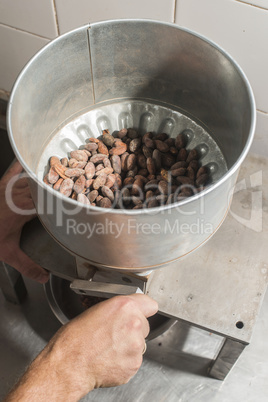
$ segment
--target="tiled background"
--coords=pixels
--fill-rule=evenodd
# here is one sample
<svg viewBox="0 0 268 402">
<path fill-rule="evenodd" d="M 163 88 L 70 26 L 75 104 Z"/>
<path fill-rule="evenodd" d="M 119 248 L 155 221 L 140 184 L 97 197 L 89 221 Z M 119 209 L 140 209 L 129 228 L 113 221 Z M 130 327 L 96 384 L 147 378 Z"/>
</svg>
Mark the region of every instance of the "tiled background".
<svg viewBox="0 0 268 402">
<path fill-rule="evenodd" d="M 10 91 L 17 76 L 24 65 L 41 47 L 60 34 L 86 23 L 117 18 L 149 18 L 174 23 L 197 32 L 211 39 L 228 51 L 241 66 L 248 77 L 255 95 L 258 113 L 256 136 L 251 150 L 264 155 L 268 155 L 268 84 L 267 76 L 268 66 L 268 0 L 112 0 L 44 0 L 40 1 L 32 0 L 0 0 L 0 96 Z"/>
</svg>

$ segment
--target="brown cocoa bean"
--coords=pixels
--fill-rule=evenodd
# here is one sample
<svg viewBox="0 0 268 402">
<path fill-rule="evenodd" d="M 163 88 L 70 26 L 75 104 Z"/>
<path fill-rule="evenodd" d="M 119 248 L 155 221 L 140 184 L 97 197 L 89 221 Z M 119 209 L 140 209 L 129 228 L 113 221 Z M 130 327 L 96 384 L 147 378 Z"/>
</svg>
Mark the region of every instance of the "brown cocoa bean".
<svg viewBox="0 0 268 402">
<path fill-rule="evenodd" d="M 162 180 L 158 183 L 158 188 L 160 192 L 161 193 L 167 195 L 168 193 L 168 183 L 166 181 Z"/>
<path fill-rule="evenodd" d="M 126 176 L 129 177 L 135 177 L 136 173 L 137 175 L 138 169 L 136 165 L 133 170 L 130 170 L 128 171 Z"/>
<path fill-rule="evenodd" d="M 137 162 L 139 166 L 143 169 L 146 169 L 147 167 L 146 159 L 145 155 L 144 155 L 141 153 L 137 155 Z"/>
<path fill-rule="evenodd" d="M 59 175 L 55 170 L 54 168 L 55 164 L 54 166 L 50 168 L 49 173 L 48 171 L 47 179 L 50 184 L 54 184 L 58 181 L 59 177 Z"/>
<path fill-rule="evenodd" d="M 121 157 L 121 168 L 123 171 L 127 171 L 127 161 L 129 154 L 130 153 L 126 152 L 122 154 Z"/>
<path fill-rule="evenodd" d="M 143 205 L 144 204 L 140 203 L 139 204 L 134 206 L 132 209 L 143 209 Z"/>
<path fill-rule="evenodd" d="M 53 169 L 57 172 L 55 173 L 59 173 L 57 174 L 64 179 L 67 179 L 67 176 L 65 175 L 66 167 L 65 167 L 61 164 L 57 164 L 53 165 Z"/>
<path fill-rule="evenodd" d="M 131 192 L 132 196 L 133 195 L 141 196 L 143 193 L 143 188 L 144 184 L 142 180 L 138 179 L 136 179 L 133 184 Z"/>
<path fill-rule="evenodd" d="M 168 196 L 164 194 L 159 194 L 161 195 L 157 195 L 156 198 L 156 199 L 161 206 L 166 204 L 166 202 L 168 198 Z"/>
<path fill-rule="evenodd" d="M 50 159 L 50 167 L 52 167 L 56 164 L 60 164 L 61 163 L 58 157 L 56 156 L 52 156 Z"/>
<path fill-rule="evenodd" d="M 142 175 L 136 174 L 138 175 L 135 175 L 134 179 L 137 180 L 137 179 L 141 180 L 144 184 L 148 182 L 148 179 Z"/>
<path fill-rule="evenodd" d="M 174 164 L 176 160 L 175 158 L 172 154 L 168 153 L 164 153 L 163 155 L 162 153 L 162 162 L 164 166 L 164 167 L 169 168 Z"/>
<path fill-rule="evenodd" d="M 89 199 L 88 199 L 86 195 L 79 193 L 77 196 L 77 201 L 85 205 L 90 205 Z"/>
<path fill-rule="evenodd" d="M 120 195 L 120 207 L 124 207 L 123 206 L 122 204 L 129 205 L 131 201 L 132 197 L 131 199 L 130 190 L 126 187 L 125 187 L 121 190 Z"/>
<path fill-rule="evenodd" d="M 107 179 L 107 175 L 104 173 L 102 174 L 101 174 L 94 180 L 93 185 L 92 184 L 93 189 L 97 190 L 101 187 L 105 185 Z"/>
<path fill-rule="evenodd" d="M 207 174 L 208 170 L 206 166 L 201 166 L 198 170 L 196 174 L 196 178 L 199 178 L 201 175 L 206 174 Z"/>
<path fill-rule="evenodd" d="M 133 170 L 135 168 L 137 159 L 135 154 L 130 154 L 127 159 L 127 168 L 128 172 L 129 170 Z"/>
<path fill-rule="evenodd" d="M 101 163 L 104 159 L 108 157 L 107 155 L 103 154 L 97 154 L 93 155 L 90 159 L 90 163 L 91 162 L 95 164 Z"/>
<path fill-rule="evenodd" d="M 185 148 L 186 144 L 186 139 L 183 133 L 179 133 L 175 139 L 175 146 L 179 151 L 181 148 Z"/>
<path fill-rule="evenodd" d="M 66 158 L 62 158 L 60 162 L 61 162 L 61 163 L 64 167 L 68 167 L 69 165 L 69 163 L 68 158 L 64 157 Z"/>
<path fill-rule="evenodd" d="M 112 155 L 121 155 L 125 152 L 127 151 L 127 146 L 124 142 L 120 141 L 116 141 L 115 143 L 114 141 L 114 147 L 110 149 L 109 154 Z"/>
<path fill-rule="evenodd" d="M 119 191 L 122 187 L 122 181 L 121 176 L 117 173 L 115 173 L 115 181 L 114 186 L 116 190 L 117 188 Z"/>
<path fill-rule="evenodd" d="M 114 143 L 115 139 L 112 135 L 108 133 L 104 133 L 103 136 L 102 141 L 103 139 L 103 143 L 107 146 L 112 147 Z"/>
<path fill-rule="evenodd" d="M 155 144 L 157 149 L 161 152 L 165 153 L 168 152 L 170 147 L 169 147 L 167 143 L 164 142 L 159 140 L 155 140 Z"/>
<path fill-rule="evenodd" d="M 130 141 L 129 146 L 129 150 L 134 153 L 138 151 L 141 145 L 141 138 L 139 137 L 137 138 L 136 138 Z"/>
<path fill-rule="evenodd" d="M 194 186 L 194 181 L 188 177 L 186 176 L 177 176 L 176 179 L 177 183 L 178 183 L 182 185 L 187 185 Z"/>
<path fill-rule="evenodd" d="M 150 200 L 147 205 L 148 208 L 152 208 L 160 206 L 159 205 L 158 201 L 157 201 L 155 197 L 154 199 Z"/>
<path fill-rule="evenodd" d="M 134 177 L 126 177 L 123 182 L 123 185 L 126 186 L 131 186 L 134 182 L 135 178 L 134 180 Z"/>
<path fill-rule="evenodd" d="M 193 169 L 196 174 L 198 170 L 200 165 L 199 164 L 198 160 L 192 160 L 191 162 L 190 160 L 189 167 L 191 167 Z"/>
<path fill-rule="evenodd" d="M 96 171 L 95 175 L 98 176 L 101 174 L 105 174 L 108 175 L 113 173 L 113 168 L 103 168 L 97 171 L 97 168 Z"/>
<path fill-rule="evenodd" d="M 67 168 L 65 171 L 65 175 L 68 177 L 78 177 L 84 174 L 85 172 L 85 170 L 78 168 Z"/>
<path fill-rule="evenodd" d="M 88 140 L 89 142 L 98 143 L 99 141 L 100 140 L 94 137 L 90 137 Z"/>
<path fill-rule="evenodd" d="M 120 130 L 117 135 L 119 139 L 120 138 L 121 139 L 127 135 L 128 131 L 126 128 L 124 128 Z"/>
<path fill-rule="evenodd" d="M 153 140 L 154 139 L 148 138 L 147 137 L 144 141 L 145 146 L 148 148 L 153 148 L 153 149 L 155 148 L 155 144 Z"/>
<path fill-rule="evenodd" d="M 85 174 L 87 179 L 90 179 L 94 177 L 95 173 L 95 167 L 94 163 L 90 162 L 89 161 L 85 167 Z"/>
<path fill-rule="evenodd" d="M 114 195 L 110 188 L 104 185 L 104 186 L 101 187 L 101 191 L 103 196 L 108 198 L 112 201 L 114 201 Z"/>
<path fill-rule="evenodd" d="M 109 153 L 107 146 L 100 140 L 98 144 L 98 152 L 101 154 L 107 155 L 108 157 Z"/>
<path fill-rule="evenodd" d="M 185 175 L 187 170 L 185 169 L 187 168 L 184 168 L 180 167 L 182 168 L 172 169 L 171 171 L 171 175 L 175 177 L 178 176 L 183 176 Z"/>
<path fill-rule="evenodd" d="M 101 163 L 97 165 L 95 170 L 95 174 L 103 169 L 104 169 L 104 165 L 105 164 Z"/>
<path fill-rule="evenodd" d="M 158 149 L 154 149 L 152 156 L 153 160 L 155 164 L 156 171 L 160 171 L 161 169 L 162 164 L 161 159 L 161 154 L 159 150 Z"/>
<path fill-rule="evenodd" d="M 146 193 L 145 197 L 146 201 L 147 201 L 151 200 L 154 196 L 154 192 L 152 190 L 148 190 Z"/>
<path fill-rule="evenodd" d="M 199 156 L 198 157 L 198 153 L 196 149 L 192 149 L 192 151 L 191 149 L 188 155 L 187 160 L 188 163 L 192 161 L 193 160 L 198 160 Z"/>
<path fill-rule="evenodd" d="M 169 139 L 168 134 L 164 133 L 160 133 L 156 135 L 155 138 L 157 140 L 164 141 L 168 139 L 168 137 Z"/>
<path fill-rule="evenodd" d="M 130 139 L 134 139 L 139 137 L 139 136 L 138 132 L 134 129 L 132 128 L 128 128 L 128 136 Z"/>
<path fill-rule="evenodd" d="M 168 138 L 164 141 L 170 148 L 175 148 L 176 150 L 175 145 L 175 139 L 173 138 Z M 178 150 L 177 151 L 178 153 Z"/>
<path fill-rule="evenodd" d="M 177 161 L 186 161 L 188 156 L 188 153 L 186 149 L 185 148 L 181 148 L 178 153 L 177 157 Z"/>
<path fill-rule="evenodd" d="M 116 155 L 112 155 L 110 159 L 111 161 L 112 167 L 115 173 L 116 173 L 120 174 L 121 172 L 121 161 L 120 156 Z"/>
<path fill-rule="evenodd" d="M 105 168 L 111 168 L 112 166 L 111 167 L 111 163 L 109 159 L 110 158 L 106 158 L 103 160 L 103 164 Z"/>
<path fill-rule="evenodd" d="M 147 193 L 148 190 L 152 190 L 153 191 L 157 189 L 158 187 L 158 180 L 154 179 L 155 180 L 151 180 L 146 183 L 144 187 L 144 189 Z"/>
<path fill-rule="evenodd" d="M 131 197 L 131 199 L 132 201 L 135 206 L 139 205 L 143 203 L 143 200 L 141 198 L 134 195 Z"/>
<path fill-rule="evenodd" d="M 71 151 L 70 154 L 71 158 L 73 158 L 77 160 L 78 161 L 86 161 L 88 160 L 88 156 L 87 155 L 84 151 L 85 150 L 74 150 L 76 151 Z"/>
<path fill-rule="evenodd" d="M 153 161 L 152 157 L 148 157 L 150 158 L 147 158 L 147 169 L 150 175 L 151 173 L 152 175 L 155 174 L 156 171 L 154 159 Z"/>
<path fill-rule="evenodd" d="M 87 151 L 92 152 L 97 150 L 98 148 L 98 144 L 94 142 L 90 142 L 86 144 L 85 143 L 84 147 Z"/>
<path fill-rule="evenodd" d="M 141 169 L 139 170 L 138 170 L 137 174 L 142 176 L 147 177 L 149 173 L 147 169 Z"/>
<path fill-rule="evenodd" d="M 63 178 L 59 178 L 57 182 L 53 185 L 53 189 L 57 191 L 59 191 L 61 185 L 63 181 Z"/>
<path fill-rule="evenodd" d="M 152 154 L 153 150 L 144 145 L 142 148 L 142 151 L 143 153 L 146 158 L 152 157 Z"/>
<path fill-rule="evenodd" d="M 188 167 L 186 172 L 186 176 L 193 180 L 195 179 L 195 174 L 194 170 L 190 167 Z"/>
<path fill-rule="evenodd" d="M 73 180 L 69 178 L 68 178 L 64 180 L 63 181 L 60 187 L 60 193 L 68 197 L 71 195 L 74 184 Z"/>
<path fill-rule="evenodd" d="M 99 195 L 98 195 L 96 199 L 96 205 L 99 206 L 100 206 L 100 202 L 103 198 L 103 196 Z"/>
<path fill-rule="evenodd" d="M 187 164 L 188 166 L 187 162 L 183 161 L 178 161 L 180 162 L 177 162 L 171 166 L 171 170 L 174 170 L 180 168 L 187 168 Z"/>
<path fill-rule="evenodd" d="M 105 185 L 110 188 L 112 188 L 114 185 L 116 178 L 114 174 L 109 174 L 107 177 L 107 179 Z"/>
<path fill-rule="evenodd" d="M 142 138 L 142 143 L 145 143 L 145 140 L 148 138 L 152 138 L 153 137 L 153 133 L 152 132 L 148 132 L 144 134 Z"/>
<path fill-rule="evenodd" d="M 92 185 L 94 180 L 92 177 L 91 179 L 87 179 L 85 185 L 86 188 L 90 188 Z"/>
<path fill-rule="evenodd" d="M 82 193 L 85 187 L 85 185 L 86 179 L 84 175 L 81 175 L 75 182 L 73 187 L 74 191 L 78 194 Z"/>
<path fill-rule="evenodd" d="M 199 176 L 196 180 L 196 185 L 197 187 L 204 186 L 207 184 L 208 180 L 209 177 L 207 173 L 206 173 L 199 175 Z"/>
<path fill-rule="evenodd" d="M 95 201 L 99 194 L 98 195 L 98 190 L 92 190 L 92 192 L 91 190 L 87 196 L 91 204 L 92 203 Z"/>
</svg>

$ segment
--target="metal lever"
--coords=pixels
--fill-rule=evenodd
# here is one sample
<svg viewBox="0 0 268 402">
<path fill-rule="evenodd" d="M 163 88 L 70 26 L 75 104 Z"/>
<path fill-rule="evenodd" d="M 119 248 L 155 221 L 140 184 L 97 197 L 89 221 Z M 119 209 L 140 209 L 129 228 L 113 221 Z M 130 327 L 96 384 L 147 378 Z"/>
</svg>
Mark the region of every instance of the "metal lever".
<svg viewBox="0 0 268 402">
<path fill-rule="evenodd" d="M 137 293 L 143 294 L 142 290 L 136 286 L 132 286 L 117 284 L 106 283 L 90 281 L 82 280 L 75 280 L 70 284 L 70 288 L 76 293 L 82 295 L 96 296 L 98 297 L 109 298 L 118 295 L 128 295 L 132 294 Z"/>
</svg>

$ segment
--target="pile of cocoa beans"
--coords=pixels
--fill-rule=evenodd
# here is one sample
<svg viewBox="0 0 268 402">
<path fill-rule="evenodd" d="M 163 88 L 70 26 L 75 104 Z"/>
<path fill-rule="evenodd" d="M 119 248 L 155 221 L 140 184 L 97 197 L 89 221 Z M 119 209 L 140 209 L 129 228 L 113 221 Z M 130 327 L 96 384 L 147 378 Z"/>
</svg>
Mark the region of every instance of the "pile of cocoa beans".
<svg viewBox="0 0 268 402">
<path fill-rule="evenodd" d="M 82 148 L 72 151 L 69 158 L 65 157 L 60 159 L 56 156 L 52 156 L 49 161 L 49 170 L 44 179 L 45 183 L 64 195 L 84 204 L 107 208 L 137 209 L 157 207 L 177 202 L 203 190 L 210 180 L 209 171 L 206 167 L 201 165 L 197 149 L 186 150 L 187 142 L 187 137 L 183 132 L 172 138 L 165 133 L 155 134 L 148 132 L 142 136 L 133 128 L 119 130 L 112 135 L 106 129 L 99 138 L 89 138 L 87 142 Z"/>
</svg>

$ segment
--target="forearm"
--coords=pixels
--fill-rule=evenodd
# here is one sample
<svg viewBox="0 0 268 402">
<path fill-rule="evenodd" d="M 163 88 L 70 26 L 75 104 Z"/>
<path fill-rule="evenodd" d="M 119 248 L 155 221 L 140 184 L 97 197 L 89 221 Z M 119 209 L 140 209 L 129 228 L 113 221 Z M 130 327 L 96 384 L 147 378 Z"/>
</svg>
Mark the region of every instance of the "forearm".
<svg viewBox="0 0 268 402">
<path fill-rule="evenodd" d="M 3 402 L 33 402 L 62 401 L 71 402 L 80 400 L 92 387 L 88 387 L 85 393 L 85 384 L 76 380 L 74 384 L 72 370 L 69 369 L 67 373 L 65 369 L 67 363 L 61 362 L 61 351 L 50 351 L 47 346 L 33 362 L 15 387 Z"/>
</svg>

